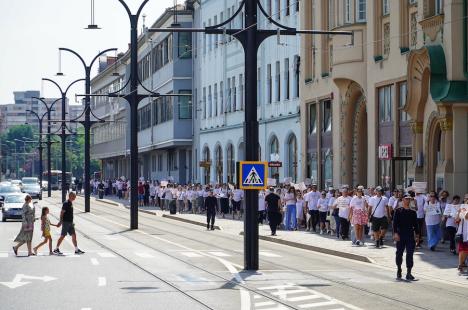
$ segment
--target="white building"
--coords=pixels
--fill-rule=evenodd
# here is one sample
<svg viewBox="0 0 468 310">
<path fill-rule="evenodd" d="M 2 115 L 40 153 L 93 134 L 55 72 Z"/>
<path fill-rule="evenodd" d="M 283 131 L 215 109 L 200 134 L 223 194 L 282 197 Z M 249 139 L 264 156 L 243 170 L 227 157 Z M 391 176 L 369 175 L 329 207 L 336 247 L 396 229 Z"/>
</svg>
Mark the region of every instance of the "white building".
<svg viewBox="0 0 468 310">
<path fill-rule="evenodd" d="M 244 54 L 241 44 L 229 36 L 194 34 L 193 56 L 194 60 L 193 72 L 194 132 L 194 180 L 202 183 L 215 182 L 236 182 L 236 161 L 244 160 L 244 132 L 243 128 L 244 118 Z M 280 180 L 286 177 L 292 177 L 293 181 L 303 180 L 299 168 L 303 160 L 300 156 L 301 150 L 298 142 L 300 137 L 299 87 L 300 37 L 281 37 L 278 41 L 277 37 L 266 40 L 262 45 L 258 54 L 258 96 L 257 101 L 258 107 L 260 160 L 270 161 L 272 154 L 277 154 L 282 164 L 282 168 L 270 168 L 269 175 Z M 217 1 L 207 0 L 195 5 L 194 28 L 216 25 L 228 19 L 238 10 L 240 1 L 236 0 Z M 266 11 L 276 20 L 289 27 L 298 27 L 299 18 L 297 1 L 266 1 Z M 236 18 L 225 27 L 243 29 L 244 15 L 242 11 Z M 266 18 L 260 17 L 259 29 L 277 29 Z"/>
</svg>

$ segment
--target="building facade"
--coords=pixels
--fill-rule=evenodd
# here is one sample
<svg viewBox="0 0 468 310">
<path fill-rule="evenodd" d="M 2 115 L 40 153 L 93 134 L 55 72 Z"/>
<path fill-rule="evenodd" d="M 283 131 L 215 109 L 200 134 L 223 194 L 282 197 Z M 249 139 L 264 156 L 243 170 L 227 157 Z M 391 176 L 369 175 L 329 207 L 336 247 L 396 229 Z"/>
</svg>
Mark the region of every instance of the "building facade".
<svg viewBox="0 0 468 310">
<path fill-rule="evenodd" d="M 144 31 L 138 41 L 138 67 L 139 79 L 143 85 L 138 88 L 141 95 L 150 90 L 167 96 L 154 99 L 150 97 L 140 102 L 138 112 L 139 174 L 146 179 L 159 180 L 171 180 L 175 182 L 186 183 L 192 179 L 192 112 L 191 104 L 192 72 L 191 35 L 187 33 L 149 33 Z M 95 97 L 92 105 L 93 113 L 109 122 L 93 125 L 92 157 L 101 160 L 104 178 L 112 178 L 130 175 L 129 148 L 130 148 L 129 115 L 128 103 L 123 99 L 103 97 Z M 128 93 L 127 82 L 129 78 L 129 50 L 107 66 L 101 66 L 101 71 L 92 81 L 92 93 L 97 94 L 107 94 L 113 92 Z M 173 9 L 167 9 L 151 28 L 167 28 L 176 22 L 185 28 L 192 28 L 192 14 L 191 5 L 178 5 L 176 17 Z"/>
<path fill-rule="evenodd" d="M 452 193 L 463 194 L 468 187 L 468 163 L 466 156 L 468 149 L 468 134 L 467 39 L 467 0 L 374 0 L 312 0 L 301 2 L 301 19 L 305 29 L 354 30 L 354 39 L 347 36 L 303 36 L 301 54 L 304 64 L 301 74 L 301 112 L 303 155 L 307 160 L 302 167 L 303 173 L 320 183 L 322 187 L 331 185 L 350 184 L 382 185 L 387 188 L 408 186 L 414 181 L 428 182 L 428 190 L 448 189 Z"/>
<path fill-rule="evenodd" d="M 193 88 L 194 142 L 193 153 L 194 181 L 202 183 L 236 183 L 236 162 L 244 160 L 244 107 L 245 103 L 244 92 L 244 53 L 241 44 L 232 37 L 224 35 L 193 34 L 194 80 Z M 303 162 L 301 155 L 299 112 L 299 49 L 300 39 L 295 37 L 270 38 L 263 43 L 258 53 L 257 108 L 259 127 L 259 137 L 260 159 L 264 161 L 280 161 L 283 167 L 270 168 L 269 176 L 278 180 L 289 177 L 296 181 L 302 180 L 302 172 L 300 168 Z M 231 18 L 239 8 L 240 1 L 234 0 L 221 1 L 207 0 L 195 4 L 194 25 L 198 28 L 217 25 Z M 299 27 L 299 7 L 297 1 L 267 1 L 266 11 L 277 21 L 290 27 Z M 245 14 L 241 13 L 224 27 L 243 29 Z M 272 29 L 276 27 L 260 14 L 259 28 Z"/>
</svg>

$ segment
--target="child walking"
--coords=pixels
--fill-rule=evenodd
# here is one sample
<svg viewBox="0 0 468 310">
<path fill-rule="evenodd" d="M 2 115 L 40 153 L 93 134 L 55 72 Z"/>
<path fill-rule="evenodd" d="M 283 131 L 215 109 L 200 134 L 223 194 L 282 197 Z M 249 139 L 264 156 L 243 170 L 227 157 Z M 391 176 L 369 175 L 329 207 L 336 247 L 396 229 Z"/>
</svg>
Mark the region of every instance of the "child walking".
<svg viewBox="0 0 468 310">
<path fill-rule="evenodd" d="M 50 226 L 54 226 L 58 227 L 57 225 L 51 224 L 49 218 L 48 220 L 49 209 L 48 207 L 44 207 L 42 208 L 41 219 L 41 229 L 43 232 L 42 236 L 44 237 L 44 240 L 33 249 L 35 254 L 37 254 L 38 249 L 42 246 L 48 242 L 49 242 L 49 254 L 53 256 L 52 247 L 52 240 L 50 232 Z"/>
</svg>

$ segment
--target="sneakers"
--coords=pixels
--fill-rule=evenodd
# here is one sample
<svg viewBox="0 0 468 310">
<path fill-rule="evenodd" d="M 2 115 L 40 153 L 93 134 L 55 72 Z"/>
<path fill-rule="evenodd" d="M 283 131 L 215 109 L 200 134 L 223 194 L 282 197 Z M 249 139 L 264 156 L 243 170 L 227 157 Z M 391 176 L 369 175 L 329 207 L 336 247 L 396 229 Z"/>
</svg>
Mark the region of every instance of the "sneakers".
<svg viewBox="0 0 468 310">
<path fill-rule="evenodd" d="M 361 241 L 359 240 L 358 240 L 354 243 L 358 246 L 362 245 L 361 244 Z"/>
<path fill-rule="evenodd" d="M 414 276 L 410 273 L 409 272 L 406 276 L 406 280 L 411 281 L 415 281 L 416 280 Z"/>
<path fill-rule="evenodd" d="M 85 252 L 79 249 L 78 249 L 74 251 L 76 252 L 75 253 L 76 255 L 85 254 Z"/>
<path fill-rule="evenodd" d="M 56 255 L 63 255 L 63 254 L 57 247 L 54 251 L 53 249 L 53 253 Z"/>
<path fill-rule="evenodd" d="M 378 248 L 376 249 L 380 248 L 380 241 L 379 240 L 375 242 L 375 248 Z"/>
<path fill-rule="evenodd" d="M 397 272 L 397 279 L 400 280 L 401 280 L 402 276 L 402 271 L 400 268 Z"/>
<path fill-rule="evenodd" d="M 323 235 L 324 231 L 323 233 L 323 230 L 320 230 L 320 235 Z"/>
</svg>

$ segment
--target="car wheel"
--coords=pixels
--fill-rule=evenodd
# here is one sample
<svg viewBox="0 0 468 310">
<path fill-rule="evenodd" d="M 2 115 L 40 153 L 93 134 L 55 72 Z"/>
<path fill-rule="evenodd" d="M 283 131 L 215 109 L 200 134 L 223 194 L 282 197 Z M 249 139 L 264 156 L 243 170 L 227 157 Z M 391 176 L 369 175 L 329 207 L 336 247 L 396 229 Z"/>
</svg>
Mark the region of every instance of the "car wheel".
<svg viewBox="0 0 468 310">
<path fill-rule="evenodd" d="M 6 218 L 2 216 L 2 222 L 6 222 Z"/>
</svg>

